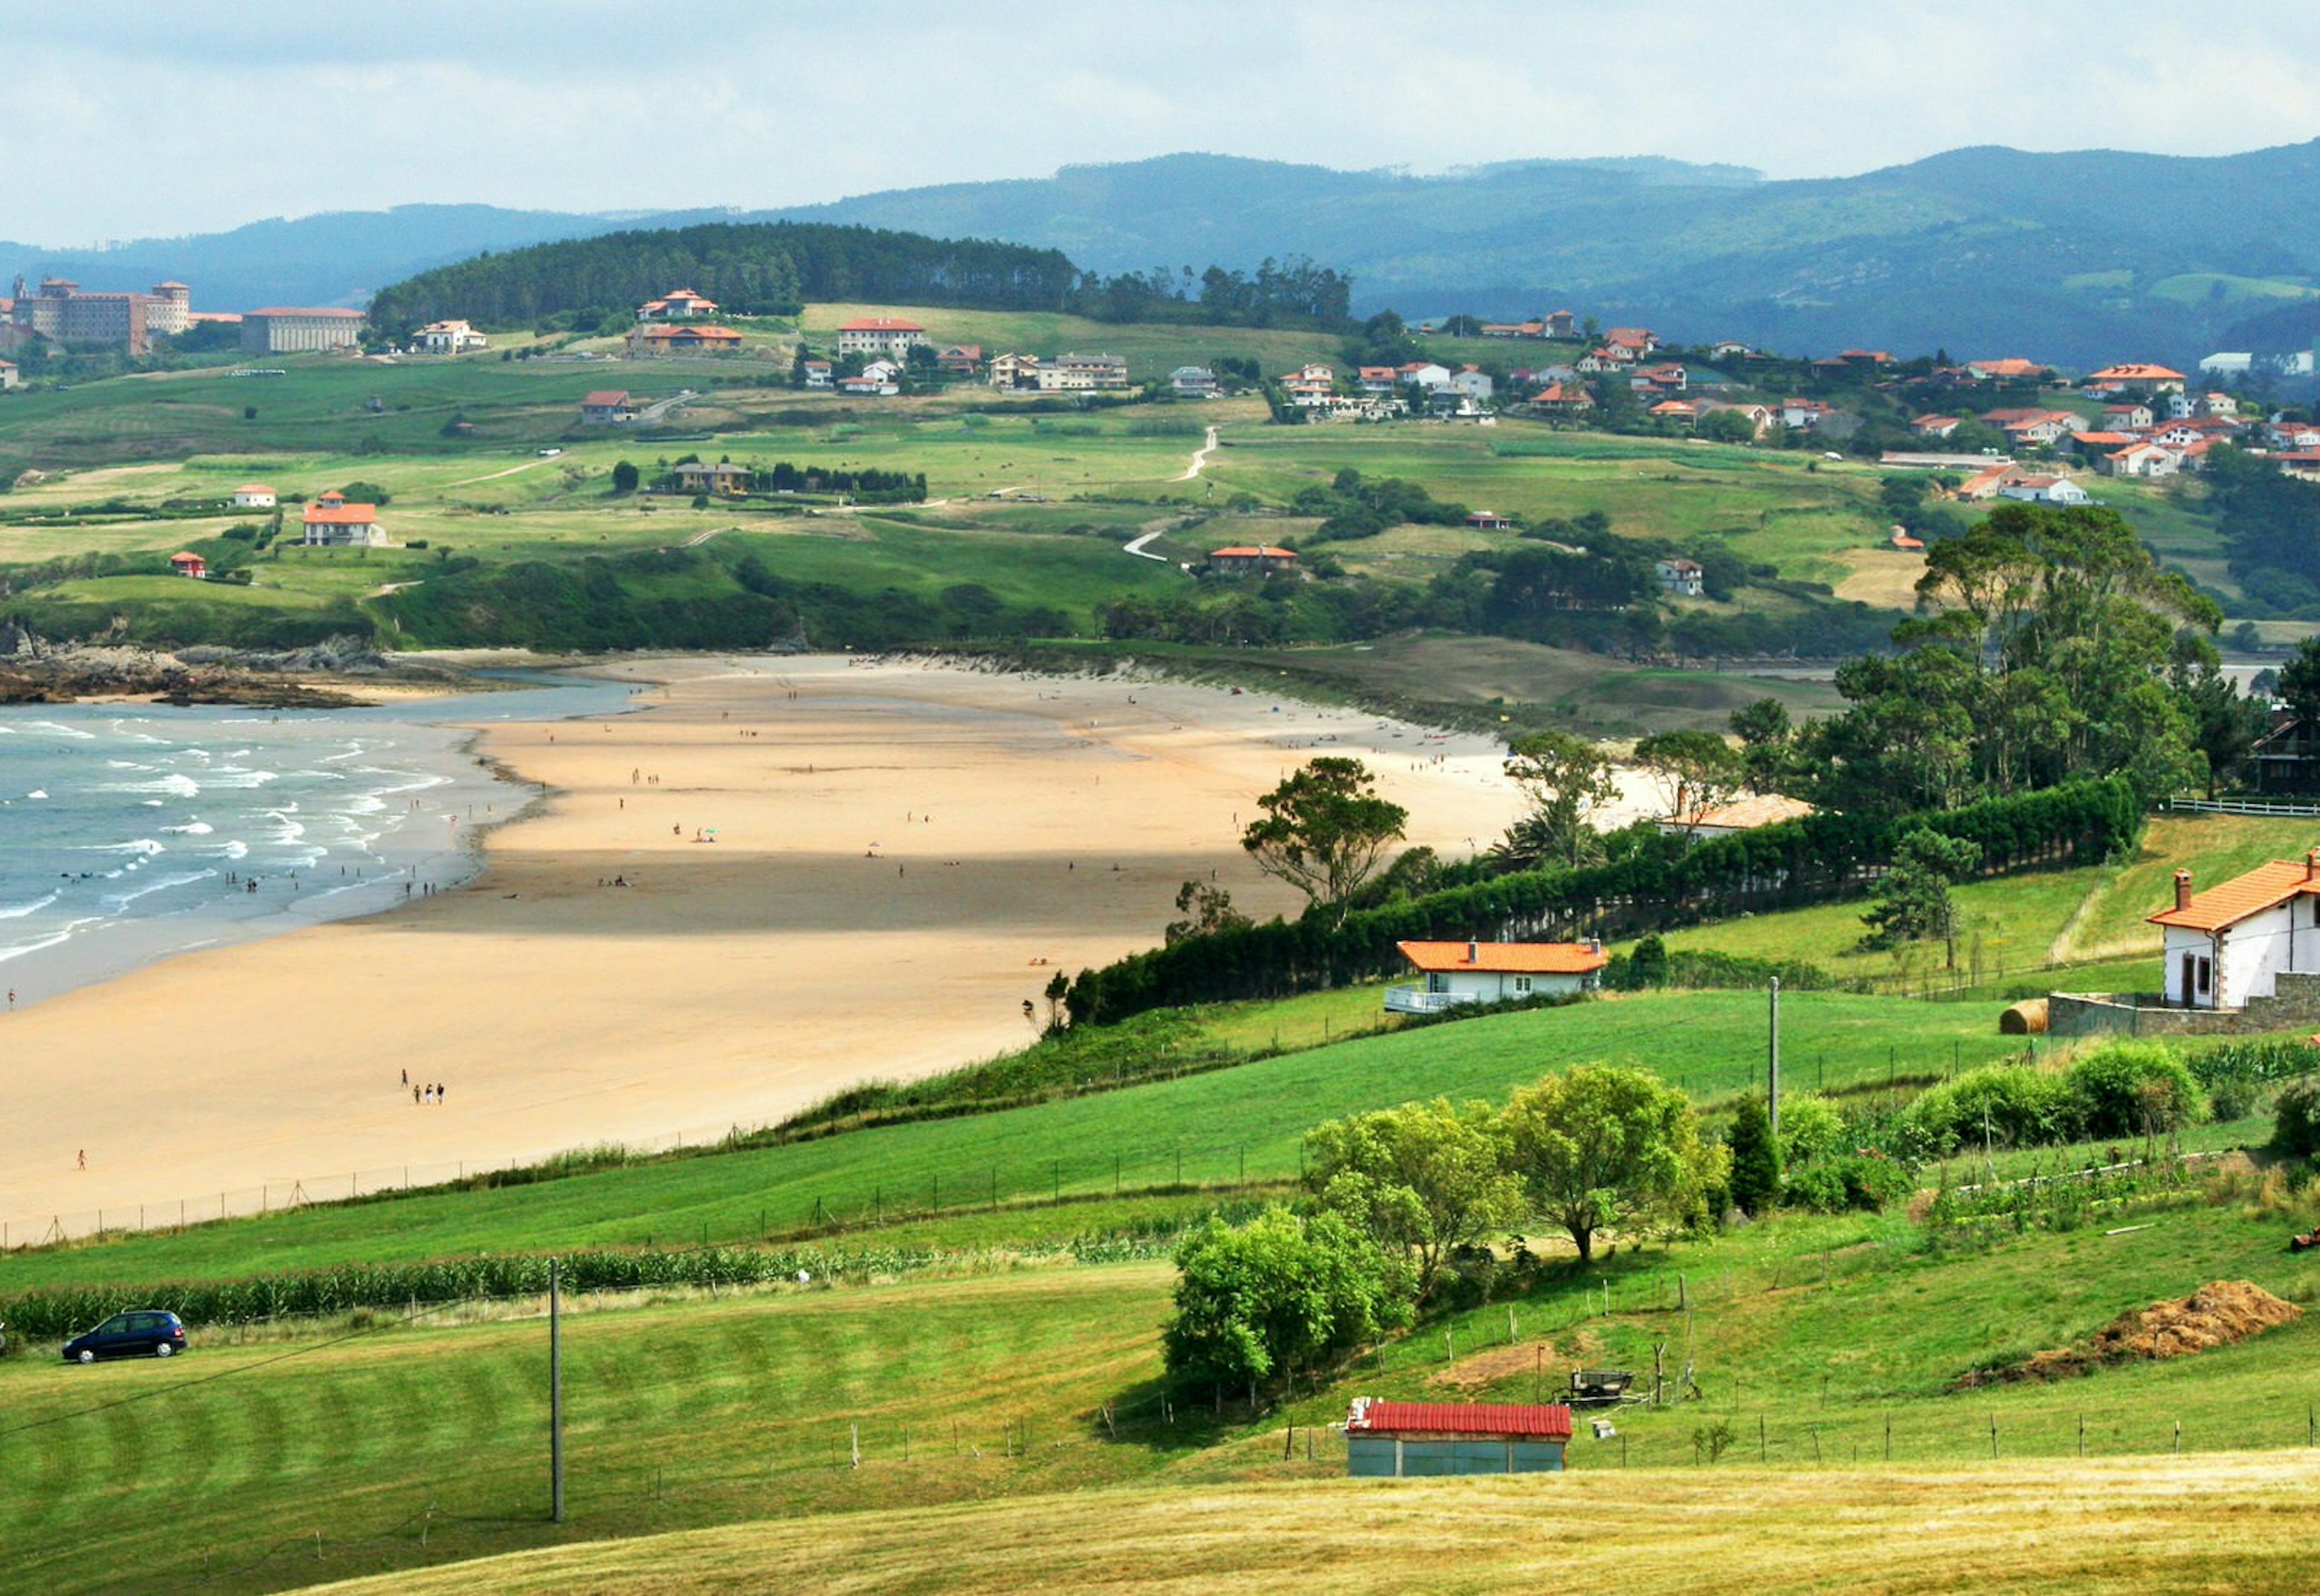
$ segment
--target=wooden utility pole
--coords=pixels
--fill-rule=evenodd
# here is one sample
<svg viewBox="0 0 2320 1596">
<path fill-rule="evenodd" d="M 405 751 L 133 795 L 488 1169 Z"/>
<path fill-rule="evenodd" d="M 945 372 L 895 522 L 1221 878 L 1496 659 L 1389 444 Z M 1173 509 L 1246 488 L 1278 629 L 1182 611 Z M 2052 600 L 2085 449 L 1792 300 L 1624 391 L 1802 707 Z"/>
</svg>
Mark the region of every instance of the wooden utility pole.
<svg viewBox="0 0 2320 1596">
<path fill-rule="evenodd" d="M 549 1272 L 551 1498 L 551 1521 L 560 1524 L 565 1520 L 565 1500 L 561 1395 L 560 1324 L 560 1273 L 558 1261 L 551 1257 Z"/>
<path fill-rule="evenodd" d="M 1777 1141 L 1780 1121 L 1780 1049 L 1779 1030 L 1780 982 L 1775 975 L 1770 982 L 1768 1038 L 1768 1114 L 1771 1133 Z"/>
</svg>

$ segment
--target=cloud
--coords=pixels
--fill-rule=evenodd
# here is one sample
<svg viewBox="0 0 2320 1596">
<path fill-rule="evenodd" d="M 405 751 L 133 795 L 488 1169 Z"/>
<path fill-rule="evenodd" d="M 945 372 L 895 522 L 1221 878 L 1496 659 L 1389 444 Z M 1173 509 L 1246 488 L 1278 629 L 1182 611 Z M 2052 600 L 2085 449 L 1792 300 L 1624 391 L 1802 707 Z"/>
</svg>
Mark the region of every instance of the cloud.
<svg viewBox="0 0 2320 1596">
<path fill-rule="evenodd" d="M 885 187 L 1047 174 L 1061 166 L 1200 150 L 1355 168 L 1440 168 L 1525 158 L 1648 154 L 1755 166 L 1776 177 L 1840 176 L 1977 142 L 2045 150 L 2100 145 L 2207 155 L 2315 137 L 2320 14 L 2267 3 L 2190 14 L 2176 3 L 2124 0 L 2102 9 L 2099 50 L 2089 49 L 2089 18 L 1975 0 L 1926 6 L 1791 0 L 1774 7 L 1710 7 L 1680 0 L 1560 4 L 1176 0 L 1163 5 L 1038 0 L 948 5 L 695 0 L 674 8 L 610 0 L 403 0 L 394 7 L 315 6 L 310 0 L 213 0 L 160 23 L 148 4 L 81 0 L 0 16 L 0 51 L 27 67 L 0 98 L 0 142 L 14 158 L 7 231 L 54 244 L 217 228 L 261 216 L 442 199 L 587 211 L 809 203 Z"/>
</svg>

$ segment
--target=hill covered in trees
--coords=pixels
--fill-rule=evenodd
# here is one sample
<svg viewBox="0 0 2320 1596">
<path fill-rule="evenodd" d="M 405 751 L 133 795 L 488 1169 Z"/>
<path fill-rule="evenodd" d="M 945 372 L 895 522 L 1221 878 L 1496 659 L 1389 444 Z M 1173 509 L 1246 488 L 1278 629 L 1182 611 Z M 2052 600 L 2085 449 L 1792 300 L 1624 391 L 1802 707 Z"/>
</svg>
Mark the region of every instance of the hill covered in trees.
<svg viewBox="0 0 2320 1596">
<path fill-rule="evenodd" d="M 380 290 L 370 304 L 373 326 L 392 334 L 444 317 L 458 316 L 492 327 L 534 325 L 554 315 L 600 312 L 625 316 L 640 302 L 681 286 L 699 291 L 734 313 L 793 314 L 806 300 L 860 300 L 1014 310 L 1060 309 L 1083 276 L 1060 250 L 847 225 L 774 222 L 702 224 L 670 230 L 631 230 L 483 255 L 426 271 Z"/>
</svg>

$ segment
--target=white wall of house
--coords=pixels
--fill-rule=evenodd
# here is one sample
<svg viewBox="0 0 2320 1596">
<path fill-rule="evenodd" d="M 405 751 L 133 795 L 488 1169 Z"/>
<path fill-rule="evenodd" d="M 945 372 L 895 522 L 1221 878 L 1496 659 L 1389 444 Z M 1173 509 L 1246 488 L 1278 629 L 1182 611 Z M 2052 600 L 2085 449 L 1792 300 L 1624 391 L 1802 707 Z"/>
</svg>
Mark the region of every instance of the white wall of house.
<svg viewBox="0 0 2320 1596">
<path fill-rule="evenodd" d="M 2277 975 L 2282 972 L 2320 972 L 2320 898 L 2299 896 L 2213 933 L 2179 927 L 2164 927 L 2163 993 L 2170 1005 L 2207 1008 L 2239 1008 L 2251 999 L 2274 996 Z M 2199 964 L 2207 960 L 2209 988 L 2198 990 Z"/>
<path fill-rule="evenodd" d="M 1491 1002 L 1531 996 L 1574 994 L 1592 988 L 1598 977 L 1575 974 L 1521 974 L 1460 971 L 1427 973 L 1422 981 L 1427 993 L 1444 993 L 1474 1002 Z"/>
</svg>

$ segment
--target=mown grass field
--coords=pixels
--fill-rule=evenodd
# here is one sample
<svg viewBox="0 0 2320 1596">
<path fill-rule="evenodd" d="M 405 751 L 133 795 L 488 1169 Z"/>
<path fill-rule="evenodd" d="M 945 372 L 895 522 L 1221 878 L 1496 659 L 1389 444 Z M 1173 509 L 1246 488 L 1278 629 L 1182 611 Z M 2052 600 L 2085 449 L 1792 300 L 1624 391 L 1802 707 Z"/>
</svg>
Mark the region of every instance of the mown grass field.
<svg viewBox="0 0 2320 1596">
<path fill-rule="evenodd" d="M 1151 1588 L 1194 1593 L 1308 1583 L 1324 1568 L 1331 1591 L 1475 1592 L 1512 1589 L 1601 1589 L 1672 1596 L 1730 1583 L 1771 1596 L 1805 1596 L 1838 1588 L 1880 1596 L 1955 1591 L 2126 1596 L 2157 1588 L 2286 1593 L 2306 1589 L 2303 1517 L 2311 1468 L 2298 1455 L 2125 1465 L 1962 1466 L 1863 1473 L 1733 1469 L 1453 1481 L 1241 1483 L 1184 1490 L 1112 1490 L 1023 1502 L 857 1514 L 837 1521 L 761 1522 L 630 1542 L 610 1542 L 331 1587 L 348 1596 L 490 1588 L 516 1594 L 562 1591 L 688 1592 L 731 1589 L 775 1566 L 802 1582 L 902 1591 L 1001 1592 L 1033 1588 Z M 1632 1526 L 1649 1535 L 1648 1552 L 1606 1527 Z"/>
<path fill-rule="evenodd" d="M 546 1523 L 546 1330 L 539 1303 L 197 1337 L 186 1361 L 79 1368 L 24 1357 L 0 1365 L 0 1438 L 22 1464 L 0 1474 L 0 1519 L 22 1589 L 112 1590 L 121 1575 L 256 1591 L 580 1541 L 559 1577 L 596 1588 L 633 1556 L 607 1543 L 711 1526 L 787 1519 L 842 1543 L 866 1514 L 974 1518 L 1009 1545 L 1015 1574 L 1083 1555 L 1057 1516 L 1127 1500 L 1187 1521 L 1219 1493 L 1319 1492 L 1357 1517 L 1382 1500 L 1441 1535 L 1427 1486 L 1342 1485 L 1343 1440 L 1326 1432 L 1353 1395 L 1519 1401 L 1554 1394 L 1572 1366 L 1692 1369 L 1701 1394 L 1663 1410 L 1622 1410 L 1613 1439 L 1576 1438 L 1564 1477 L 1462 1483 L 1462 1501 L 1508 1498 L 1564 1519 L 1581 1503 L 1708 1492 L 1732 1512 L 1730 1537 L 1768 1533 L 1767 1503 L 1812 1498 L 1828 1524 L 1941 1487 L 1959 1519 L 2020 1515 L 2016 1479 L 2159 1480 L 2180 1513 L 2202 1478 L 2230 1482 L 2243 1524 L 2265 1479 L 2311 1480 L 2308 1366 L 2320 1329 L 2308 1317 L 2236 1347 L 2070 1381 L 1953 1392 L 1955 1377 L 1994 1357 L 2078 1342 L 2116 1315 L 2218 1279 L 2247 1279 L 2308 1304 L 2313 1267 L 2281 1245 L 2313 1212 L 2195 1193 L 2061 1232 L 1999 1230 L 1935 1243 L 1907 1216 L 1786 1217 L 1708 1240 L 1620 1247 L 1585 1274 L 1550 1269 L 1529 1292 L 1436 1317 L 1315 1389 L 1255 1416 L 1229 1394 L 1165 1386 L 1157 1348 L 1171 1280 L 1165 1264 L 1063 1266 L 848 1287 L 570 1302 L 563 1330 L 569 1522 Z M 1251 1522 L 1232 1513 L 1188 1547 L 1191 1578 L 1240 1565 Z M 2090 1589 L 2043 1535 L 2018 1570 L 2025 1591 Z M 681 1542 L 651 1548 L 661 1579 L 690 1579 Z M 955 1549 L 912 1578 L 947 1590 L 961 1566 Z M 459 1569 L 467 1588 L 510 1588 L 518 1570 Z M 1724 1461 L 1702 1462 L 1693 1433 L 1729 1426 Z M 2123 1535 L 2120 1499 L 2106 1486 L 2105 1542 Z M 1825 1545 L 1793 1576 L 1833 1577 Z"/>
</svg>

